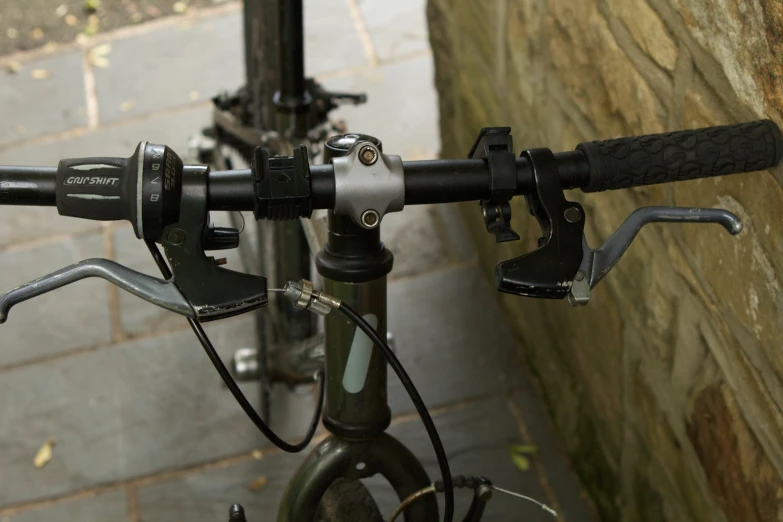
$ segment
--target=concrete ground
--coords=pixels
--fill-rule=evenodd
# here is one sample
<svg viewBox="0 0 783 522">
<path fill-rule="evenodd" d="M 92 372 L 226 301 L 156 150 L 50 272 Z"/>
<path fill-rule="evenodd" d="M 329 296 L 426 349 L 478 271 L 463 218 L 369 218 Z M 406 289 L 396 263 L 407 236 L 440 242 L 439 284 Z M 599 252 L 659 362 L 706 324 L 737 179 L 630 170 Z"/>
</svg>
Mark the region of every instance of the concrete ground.
<svg viewBox="0 0 783 522">
<path fill-rule="evenodd" d="M 244 503 L 251 521 L 273 520 L 285 484 L 303 457 L 282 454 L 260 436 L 225 389 L 183 319 L 169 315 L 99 280 L 87 280 L 15 307 L 0 331 L 0 521 L 220 521 L 234 502 Z M 399 355 L 436 419 L 455 474 L 485 474 L 498 485 L 547 502 L 568 522 L 590 520 L 590 511 L 517 356 L 517 346 L 490 287 L 483 278 L 454 208 L 410 207 L 384 221 L 384 239 L 397 257 L 389 288 L 389 320 Z M 55 165 L 60 158 L 86 156 L 129 156 L 140 139 L 167 144 L 184 154 L 189 137 L 209 122 L 209 97 L 219 90 L 236 88 L 243 81 L 240 4 L 228 4 L 103 35 L 86 43 L 15 57 L 24 67 L 15 74 L 0 73 L 0 164 Z M 352 130 L 381 137 L 386 151 L 411 159 L 435 157 L 439 149 L 436 103 L 423 0 L 311 0 L 306 2 L 307 70 L 332 88 L 368 92 L 369 104 L 340 110 Z M 6 290 L 83 258 L 106 257 L 155 275 L 154 264 L 127 224 L 83 221 L 59 217 L 53 208 L 0 208 L 0 289 Z M 390 375 L 389 396 L 395 419 L 389 431 L 409 445 L 436 478 L 437 466 L 426 434 L 398 380 Z M 301 436 L 312 411 L 312 394 L 276 389 L 273 427 L 290 440 Z M 249 315 L 209 325 L 207 329 L 224 359 L 238 347 L 253 345 L 253 320 Z M 530 502 L 499 495 L 490 502 L 487 521 L 549 521 L 552 516 Z M 509 445 L 535 445 L 527 470 L 511 461 Z M 387 517 L 396 504 L 388 488 L 370 481 Z M 54 441 L 52 460 L 39 469 L 33 464 L 36 453 L 49 440 Z M 468 498 L 461 494 L 458 513 L 464 512 Z M 253 384 L 244 385 L 249 396 L 256 397 Z M 264 487 L 250 487 L 263 476 Z"/>
</svg>

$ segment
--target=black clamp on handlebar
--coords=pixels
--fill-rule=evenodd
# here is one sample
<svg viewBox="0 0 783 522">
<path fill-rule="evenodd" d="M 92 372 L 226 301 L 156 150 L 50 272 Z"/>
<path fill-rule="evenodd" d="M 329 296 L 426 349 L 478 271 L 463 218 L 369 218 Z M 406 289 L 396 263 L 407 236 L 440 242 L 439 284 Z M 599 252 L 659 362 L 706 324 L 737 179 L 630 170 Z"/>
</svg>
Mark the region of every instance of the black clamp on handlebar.
<svg viewBox="0 0 783 522">
<path fill-rule="evenodd" d="M 468 155 L 469 159 L 486 159 L 489 167 L 490 179 L 490 198 L 480 201 L 482 212 L 487 230 L 496 236 L 496 243 L 519 240 L 519 235 L 510 227 L 511 209 L 509 202 L 516 192 L 516 160 L 513 150 L 513 144 L 510 127 L 491 127 L 482 129 Z"/>
<path fill-rule="evenodd" d="M 503 292 L 538 298 L 565 298 L 582 261 L 582 242 L 585 219 L 584 211 L 579 203 L 567 201 L 560 185 L 555 157 L 549 149 L 533 149 L 524 152 L 533 168 L 535 191 L 526 197 L 531 214 L 535 216 L 542 230 L 542 236 L 538 241 L 538 249 L 519 257 L 498 264 L 496 268 L 496 287 Z"/>
<path fill-rule="evenodd" d="M 293 157 L 278 156 L 270 158 L 268 151 L 260 147 L 255 148 L 253 161 L 251 167 L 254 180 L 255 199 L 254 214 L 256 219 L 290 220 L 302 217 L 309 218 L 312 213 L 309 161 L 307 147 L 303 145 L 294 150 Z"/>
</svg>

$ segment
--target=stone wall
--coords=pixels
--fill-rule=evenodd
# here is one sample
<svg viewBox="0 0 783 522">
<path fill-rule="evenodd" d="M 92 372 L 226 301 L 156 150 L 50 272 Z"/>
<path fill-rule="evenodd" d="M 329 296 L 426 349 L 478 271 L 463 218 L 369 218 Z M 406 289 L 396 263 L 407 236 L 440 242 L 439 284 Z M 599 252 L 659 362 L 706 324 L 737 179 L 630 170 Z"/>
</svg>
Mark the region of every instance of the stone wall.
<svg viewBox="0 0 783 522">
<path fill-rule="evenodd" d="M 646 205 L 721 206 L 744 219 L 745 232 L 733 238 L 717 226 L 653 225 L 644 230 L 615 270 L 595 289 L 590 306 L 574 310 L 565 302 L 544 302 L 501 295 L 520 339 L 520 349 L 539 381 L 540 387 L 578 472 L 604 519 L 630 521 L 783 521 L 783 291 L 780 274 L 783 269 L 783 169 L 773 172 L 687 182 L 584 196 L 579 192 L 568 196 L 583 203 L 588 214 L 587 236 L 593 245 L 606 238 L 633 209 Z M 430 0 L 428 10 L 441 104 L 443 157 L 464 157 L 481 126 L 511 125 L 517 149 L 543 146 L 568 151 L 581 141 L 770 118 L 783 123 L 783 2 L 775 0 Z M 519 200 L 515 205 L 514 225 L 523 240 L 496 246 L 484 229 L 475 204 L 464 206 L 489 273 L 494 263 L 533 248 L 539 232 Z"/>
</svg>

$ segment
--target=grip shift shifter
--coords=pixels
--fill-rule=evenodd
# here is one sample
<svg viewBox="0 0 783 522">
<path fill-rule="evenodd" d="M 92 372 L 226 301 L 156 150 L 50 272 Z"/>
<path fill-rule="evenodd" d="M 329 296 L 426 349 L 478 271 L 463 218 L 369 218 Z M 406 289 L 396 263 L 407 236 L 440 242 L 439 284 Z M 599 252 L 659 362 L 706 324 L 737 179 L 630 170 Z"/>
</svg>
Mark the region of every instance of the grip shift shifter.
<svg viewBox="0 0 783 522">
<path fill-rule="evenodd" d="M 209 167 L 205 166 L 184 166 L 179 157 L 168 147 L 141 142 L 131 158 L 90 158 L 63 160 L 58 165 L 56 180 L 56 205 L 61 215 L 97 220 L 129 220 L 138 238 L 162 244 L 173 274 L 171 280 L 165 281 L 134 271 L 107 259 L 93 259 L 80 262 L 28 283 L 0 296 L 0 324 L 6 320 L 9 309 L 15 304 L 88 277 L 101 277 L 157 306 L 203 322 L 228 317 L 249 311 L 267 304 L 266 278 L 220 268 L 204 251 L 238 247 L 239 235 L 236 229 L 216 228 L 210 224 L 207 197 Z"/>
</svg>

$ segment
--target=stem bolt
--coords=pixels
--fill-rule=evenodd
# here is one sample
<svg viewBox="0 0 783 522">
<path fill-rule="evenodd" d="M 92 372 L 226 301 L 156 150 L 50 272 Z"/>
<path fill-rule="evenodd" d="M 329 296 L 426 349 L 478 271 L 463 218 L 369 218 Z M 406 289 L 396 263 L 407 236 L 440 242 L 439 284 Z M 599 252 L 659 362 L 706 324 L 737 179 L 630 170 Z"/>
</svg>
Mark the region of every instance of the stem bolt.
<svg viewBox="0 0 783 522">
<path fill-rule="evenodd" d="M 581 211 L 576 207 L 570 207 L 565 210 L 564 217 L 568 223 L 576 223 L 580 221 L 582 217 Z"/>
<path fill-rule="evenodd" d="M 365 165 L 373 165 L 377 160 L 379 155 L 377 149 L 370 145 L 365 145 L 360 148 L 359 154 L 359 158 L 361 162 Z"/>
<path fill-rule="evenodd" d="M 377 227 L 380 221 L 379 214 L 374 210 L 367 210 L 362 214 L 361 219 L 362 223 L 366 228 L 373 229 Z"/>
</svg>

